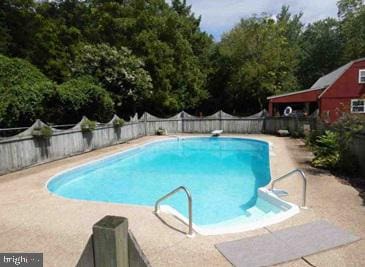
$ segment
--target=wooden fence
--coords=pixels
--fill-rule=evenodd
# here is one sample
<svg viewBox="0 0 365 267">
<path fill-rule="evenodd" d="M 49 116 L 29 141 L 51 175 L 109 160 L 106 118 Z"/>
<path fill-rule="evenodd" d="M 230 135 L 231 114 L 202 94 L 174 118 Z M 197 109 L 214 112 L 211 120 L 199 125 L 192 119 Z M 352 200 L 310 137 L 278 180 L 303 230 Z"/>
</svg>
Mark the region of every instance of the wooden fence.
<svg viewBox="0 0 365 267">
<path fill-rule="evenodd" d="M 305 130 L 308 129 L 316 129 L 317 127 L 316 122 L 317 122 L 316 118 L 306 118 L 284 117 L 266 117 L 265 120 L 264 133 L 271 134 L 275 134 L 279 130 L 283 130 L 283 129 L 287 130 L 291 133 L 295 133 L 299 135 L 302 135 Z"/>
<path fill-rule="evenodd" d="M 353 153 L 357 158 L 359 162 L 360 171 L 361 175 L 365 178 L 365 140 L 365 134 L 358 134 L 360 135 L 355 135 L 352 141 L 351 150 Z"/>
<path fill-rule="evenodd" d="M 170 118 L 159 118 L 147 113 L 138 118 L 137 114 L 133 117 L 121 127 L 114 127 L 113 122 L 119 117 L 115 116 L 110 122 L 103 124 L 99 123 L 94 131 L 86 133 L 81 131 L 81 124 L 87 119 L 84 118 L 72 128 L 64 130 L 53 128 L 53 135 L 47 139 L 34 138 L 32 134 L 34 129 L 45 124 L 38 120 L 30 127 L 24 131 L 14 136 L 0 139 L 0 174 L 2 174 L 37 164 L 55 160 L 86 152 L 91 150 L 108 146 L 128 141 L 140 137 L 148 135 L 154 135 L 159 128 L 166 129 L 168 133 L 209 133 L 214 130 L 221 129 L 226 133 L 240 133 L 244 134 L 267 133 L 275 133 L 279 129 L 288 129 L 289 131 L 302 132 L 305 124 L 313 124 L 312 120 L 306 119 L 284 118 L 273 118 L 265 117 L 266 112 L 264 111 L 249 117 L 236 117 L 220 111 L 210 116 L 204 117 L 199 117 L 193 116 L 185 112 L 181 112 Z"/>
<path fill-rule="evenodd" d="M 145 129 L 143 124 L 138 121 L 131 121 L 126 123 L 123 127 L 116 128 L 110 123 L 97 127 L 93 132 L 82 133 L 80 125 L 82 121 L 72 128 L 67 130 L 63 130 L 53 129 L 53 135 L 49 138 L 45 139 L 41 138 L 34 138 L 32 134 L 33 129 L 43 124 L 42 122 L 38 121 L 25 131 L 13 137 L 5 138 L 0 139 L 0 174 L 20 169 L 37 164 L 51 161 L 82 153 L 96 149 L 120 143 L 146 135 L 145 134 Z"/>
</svg>

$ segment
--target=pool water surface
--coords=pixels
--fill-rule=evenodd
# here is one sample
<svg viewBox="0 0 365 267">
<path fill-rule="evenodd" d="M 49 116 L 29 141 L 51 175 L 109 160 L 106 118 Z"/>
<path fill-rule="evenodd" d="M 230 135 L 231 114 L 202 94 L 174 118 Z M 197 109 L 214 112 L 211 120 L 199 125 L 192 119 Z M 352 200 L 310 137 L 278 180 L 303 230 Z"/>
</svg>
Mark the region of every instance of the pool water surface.
<svg viewBox="0 0 365 267">
<path fill-rule="evenodd" d="M 67 198 L 149 206 L 153 206 L 157 199 L 180 186 L 184 186 L 191 192 L 193 200 L 193 223 L 200 227 L 236 222 L 237 219 L 252 223 L 266 216 L 271 216 L 281 212 L 282 208 L 259 196 L 258 189 L 267 185 L 270 181 L 269 144 L 262 141 L 239 138 L 220 138 L 197 137 L 193 138 L 177 138 L 154 142 L 91 163 L 62 173 L 52 178 L 47 185 L 49 190 L 56 194 Z M 182 215 L 186 217 L 188 213 L 186 195 L 181 192 L 162 203 L 173 208 Z"/>
</svg>

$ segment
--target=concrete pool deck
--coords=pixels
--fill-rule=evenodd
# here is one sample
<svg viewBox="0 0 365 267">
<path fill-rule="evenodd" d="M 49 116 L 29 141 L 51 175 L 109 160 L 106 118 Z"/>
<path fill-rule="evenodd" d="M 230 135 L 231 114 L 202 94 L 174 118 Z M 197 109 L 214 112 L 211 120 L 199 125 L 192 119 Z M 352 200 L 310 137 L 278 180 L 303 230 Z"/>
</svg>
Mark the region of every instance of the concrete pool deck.
<svg viewBox="0 0 365 267">
<path fill-rule="evenodd" d="M 145 137 L 123 144 L 97 150 L 80 155 L 40 165 L 23 170 L 0 176 L 0 252 L 44 252 L 44 266 L 75 266 L 90 236 L 93 224 L 106 215 L 127 216 L 132 231 L 152 266 L 230 266 L 229 262 L 222 256 L 214 246 L 217 243 L 263 234 L 295 225 L 306 223 L 320 219 L 324 219 L 359 236 L 361 240 L 347 246 L 320 253 L 287 263 L 280 266 L 365 266 L 365 207 L 357 191 L 352 187 L 343 183 L 327 172 L 311 168 L 308 163 L 312 154 L 306 150 L 301 140 L 264 135 L 239 135 L 245 137 L 261 139 L 272 143 L 274 155 L 270 156 L 272 177 L 277 177 L 295 168 L 302 168 L 308 177 L 308 195 L 307 202 L 308 210 L 303 210 L 297 215 L 283 222 L 260 229 L 243 233 L 211 236 L 197 236 L 191 240 L 179 231 L 185 232 L 188 228 L 170 215 L 161 214 L 164 223 L 153 214 L 152 208 L 118 204 L 71 200 L 55 196 L 48 192 L 45 185 L 49 178 L 61 171 L 140 144 L 163 137 Z M 294 177 L 279 183 L 277 187 L 285 189 L 290 193 L 285 199 L 300 205 L 301 197 L 301 179 Z"/>
</svg>

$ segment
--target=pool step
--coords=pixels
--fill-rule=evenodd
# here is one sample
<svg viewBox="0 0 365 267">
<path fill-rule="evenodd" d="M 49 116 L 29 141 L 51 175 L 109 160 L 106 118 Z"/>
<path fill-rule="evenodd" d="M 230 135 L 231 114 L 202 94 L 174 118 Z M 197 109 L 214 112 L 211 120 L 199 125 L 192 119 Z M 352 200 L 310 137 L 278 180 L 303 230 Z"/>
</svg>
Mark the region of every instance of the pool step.
<svg viewBox="0 0 365 267">
<path fill-rule="evenodd" d="M 274 189 L 270 191 L 276 195 L 276 196 L 281 197 L 287 196 L 289 195 L 288 192 L 282 189 Z"/>
</svg>

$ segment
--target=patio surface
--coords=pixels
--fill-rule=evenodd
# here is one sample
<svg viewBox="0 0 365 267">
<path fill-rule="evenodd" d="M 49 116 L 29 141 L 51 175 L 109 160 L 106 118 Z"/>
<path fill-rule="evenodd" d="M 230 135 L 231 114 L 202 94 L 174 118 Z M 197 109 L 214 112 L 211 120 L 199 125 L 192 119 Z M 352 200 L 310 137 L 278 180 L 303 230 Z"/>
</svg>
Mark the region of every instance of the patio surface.
<svg viewBox="0 0 365 267">
<path fill-rule="evenodd" d="M 123 144 L 97 150 L 91 152 L 0 176 L 0 252 L 44 252 L 44 266 L 75 266 L 90 236 L 93 224 L 106 215 L 114 215 L 127 217 L 132 231 L 144 252 L 153 266 L 230 266 L 229 262 L 222 256 L 214 246 L 217 243 L 263 234 L 295 225 L 303 224 L 320 219 L 324 219 L 359 236 L 361 240 L 346 246 L 317 254 L 287 263 L 280 266 L 365 266 L 365 207 L 357 191 L 352 187 L 345 184 L 327 172 L 311 168 L 308 163 L 312 155 L 305 148 L 302 140 L 263 135 L 249 135 L 247 136 L 272 142 L 275 155 L 271 156 L 271 167 L 272 177 L 277 177 L 294 168 L 302 168 L 308 177 L 308 210 L 303 210 L 297 215 L 281 223 L 257 230 L 242 233 L 213 236 L 197 236 L 191 240 L 173 227 L 186 232 L 187 227 L 171 216 L 165 214 L 161 215 L 166 224 L 162 223 L 152 212 L 153 208 L 117 204 L 72 200 L 58 197 L 49 193 L 45 187 L 47 180 L 59 172 L 86 162 L 153 140 L 167 137 L 145 137 Z M 277 187 L 285 189 L 289 192 L 288 200 L 300 205 L 301 189 L 301 179 L 294 177 L 279 183 Z"/>
</svg>

